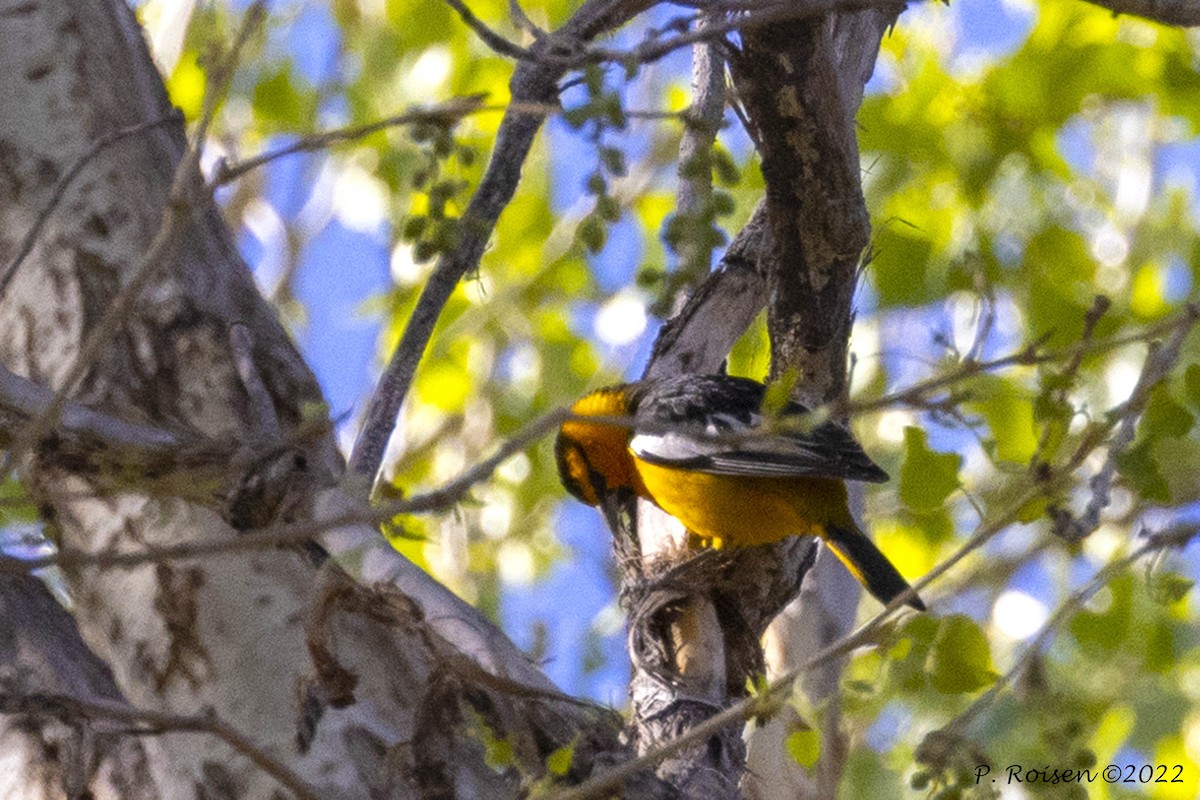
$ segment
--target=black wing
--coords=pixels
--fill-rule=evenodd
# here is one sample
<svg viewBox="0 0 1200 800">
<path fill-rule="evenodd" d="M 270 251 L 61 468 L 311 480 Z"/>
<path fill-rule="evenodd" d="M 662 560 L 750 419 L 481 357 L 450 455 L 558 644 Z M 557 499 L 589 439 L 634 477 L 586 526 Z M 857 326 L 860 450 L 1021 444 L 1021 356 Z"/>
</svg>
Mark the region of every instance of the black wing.
<svg viewBox="0 0 1200 800">
<path fill-rule="evenodd" d="M 752 431 L 764 421 L 760 411 L 766 387 L 752 380 L 720 375 L 683 375 L 639 385 L 632 398 L 635 411 L 635 430 L 630 446 L 635 456 L 647 462 L 715 474 L 763 477 L 824 477 L 876 482 L 887 481 L 887 474 L 874 464 L 846 429 L 829 421 L 808 430 L 785 431 L 769 435 L 738 437 L 740 431 Z M 798 421 L 808 410 L 798 403 L 789 403 L 780 416 L 780 422 Z"/>
</svg>

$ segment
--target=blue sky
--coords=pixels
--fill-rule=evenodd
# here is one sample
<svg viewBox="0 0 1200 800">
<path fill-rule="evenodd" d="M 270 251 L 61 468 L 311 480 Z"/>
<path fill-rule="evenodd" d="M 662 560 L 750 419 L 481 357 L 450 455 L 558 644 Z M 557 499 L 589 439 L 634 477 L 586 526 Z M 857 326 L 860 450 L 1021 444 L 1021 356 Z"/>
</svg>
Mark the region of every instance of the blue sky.
<svg viewBox="0 0 1200 800">
<path fill-rule="evenodd" d="M 564 689 L 616 705 L 623 705 L 627 671 L 623 633 L 612 625 L 614 595 L 609 538 L 595 512 L 571 501 L 559 506 L 556 529 L 568 555 L 534 586 L 508 586 L 502 593 L 501 623 L 520 646 L 533 647 L 539 628 L 547 644 L 546 672 Z M 294 286 L 308 316 L 298 330 L 298 343 L 319 378 L 336 417 L 352 420 L 366 401 L 377 366 L 378 320 L 363 310 L 366 302 L 389 289 L 388 259 L 393 233 L 382 224 L 367 230 L 345 225 L 335 217 L 317 231 L 304 250 Z M 933 3 L 917 7 L 906 15 L 935 16 L 937 25 L 954 27 L 951 63 L 968 69 L 973 60 L 1004 55 L 1020 45 L 1033 23 L 1033 9 L 1021 3 L 992 0 L 957 0 L 949 9 Z M 337 33 L 324 3 L 309 2 L 288 29 L 275 32 L 307 81 L 316 86 L 337 77 Z M 581 197 L 587 173 L 594 167 L 595 148 L 585 135 L 553 117 L 543 131 L 553 154 L 552 202 L 560 213 L 573 209 Z M 287 225 L 300 217 L 322 157 L 298 156 L 275 163 L 267 169 L 266 199 Z M 629 284 L 647 246 L 639 227 L 628 218 L 611 227 L 605 249 L 591 260 L 601 288 L 612 293 Z M 910 314 L 891 314 L 881 340 L 906 342 L 907 354 L 886 357 L 890 373 L 901 384 L 921 367 L 912 357 L 932 350 L 930 310 L 915 310 Z M 1200 142 L 1163 147 L 1157 154 L 1156 172 L 1168 179 L 1186 180 L 1200 161 Z M 1091 129 L 1082 122 L 1069 125 L 1059 137 L 1059 148 L 1074 167 L 1087 171 L 1092 163 Z M 629 378 L 639 374 L 658 326 L 652 323 L 635 343 L 603 352 L 607 363 L 623 368 Z M 1056 585 L 1040 562 L 1020 570 L 1011 585 L 1047 603 L 1054 603 Z M 967 447 L 961 432 L 932 427 L 931 444 L 945 450 Z M 240 243 L 250 263 L 264 270 L 264 246 L 246 233 Z M 748 153 L 749 141 L 735 124 L 722 137 L 738 158 Z M 967 594 L 954 607 L 984 618 L 989 610 L 983 598 Z M 689 53 L 681 50 L 659 67 L 686 76 Z M 590 331 L 595 308 L 580 304 L 574 324 L 579 331 Z M 629 107 L 656 106 L 635 83 L 626 93 Z M 1190 272 L 1181 265 L 1171 279 L 1177 294 L 1190 290 Z M 893 83 L 884 70 L 867 85 L 870 92 L 889 91 Z M 644 136 L 622 141 L 632 159 L 647 145 Z M 869 285 L 858 298 L 864 310 L 874 306 Z M 340 117 L 336 105 L 321 110 L 329 125 Z M 589 652 L 600 666 L 585 670 L 581 654 Z M 664 18 L 678 12 L 663 8 L 657 13 Z M 579 89 L 563 98 L 569 107 Z M 636 31 L 620 34 L 632 42 Z M 998 340 L 993 346 L 1003 348 L 1010 344 Z"/>
</svg>

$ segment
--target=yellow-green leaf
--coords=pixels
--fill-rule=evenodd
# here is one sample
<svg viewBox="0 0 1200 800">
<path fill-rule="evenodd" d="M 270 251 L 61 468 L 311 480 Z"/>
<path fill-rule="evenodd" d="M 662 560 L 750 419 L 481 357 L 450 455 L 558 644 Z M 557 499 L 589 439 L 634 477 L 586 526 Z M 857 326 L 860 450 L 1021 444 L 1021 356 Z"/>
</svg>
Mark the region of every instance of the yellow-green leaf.
<svg viewBox="0 0 1200 800">
<path fill-rule="evenodd" d="M 788 751 L 791 756 L 799 765 L 808 768 L 816 764 L 820 754 L 820 736 L 817 730 L 807 729 L 793 732 L 786 738 L 785 743 Z"/>
<path fill-rule="evenodd" d="M 900 500 L 913 511 L 926 511 L 939 508 L 945 500 L 959 485 L 958 471 L 962 460 L 959 454 L 935 452 L 928 447 L 927 434 L 917 427 L 907 427 L 904 432 L 905 446 L 905 459 L 900 473 L 899 486 Z"/>
</svg>

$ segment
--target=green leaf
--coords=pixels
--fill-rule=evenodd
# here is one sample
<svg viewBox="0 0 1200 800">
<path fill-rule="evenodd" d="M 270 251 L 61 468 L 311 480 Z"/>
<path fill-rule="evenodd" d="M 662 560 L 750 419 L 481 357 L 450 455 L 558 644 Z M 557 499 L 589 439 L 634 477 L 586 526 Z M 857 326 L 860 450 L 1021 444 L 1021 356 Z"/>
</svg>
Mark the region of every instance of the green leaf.
<svg viewBox="0 0 1200 800">
<path fill-rule="evenodd" d="M 983 632 L 973 620 L 964 615 L 956 614 L 942 620 L 927 659 L 927 663 L 931 684 L 938 691 L 949 694 L 967 693 L 981 688 L 994 680 L 996 675 L 992 667 L 988 642 Z"/>
<path fill-rule="evenodd" d="M 580 223 L 576 232 L 577 237 L 587 250 L 594 253 L 603 249 L 606 239 L 606 230 L 602 219 L 594 213 L 585 217 Z"/>
<path fill-rule="evenodd" d="M 975 394 L 979 397 L 968 405 L 980 412 L 987 423 L 996 446 L 995 455 L 1000 461 L 1023 464 L 1027 463 L 1036 451 L 1038 440 L 1034 414 L 1034 398 L 1024 389 L 1011 381 L 983 375 L 976 383 Z"/>
<path fill-rule="evenodd" d="M 311 103 L 303 98 L 293 82 L 290 64 L 285 63 L 273 72 L 269 73 L 255 85 L 253 96 L 253 106 L 255 114 L 269 128 L 275 126 L 293 131 L 298 128 L 303 129 L 310 127 L 311 116 L 309 110 Z"/>
<path fill-rule="evenodd" d="M 607 192 L 607 183 L 602 173 L 597 171 L 590 174 L 586 182 L 587 190 L 590 194 L 603 195 Z"/>
<path fill-rule="evenodd" d="M 792 391 L 796 384 L 800 374 L 795 367 L 789 367 L 773 381 L 767 385 L 764 395 L 761 410 L 764 416 L 769 417 L 777 416 L 790 402 Z"/>
<path fill-rule="evenodd" d="M 770 365 L 770 343 L 767 329 L 766 312 L 762 311 L 734 345 L 727 358 L 726 367 L 728 374 L 760 380 L 766 375 Z"/>
<path fill-rule="evenodd" d="M 512 743 L 506 739 L 490 737 L 484 743 L 484 758 L 486 764 L 494 769 L 507 768 L 513 764 L 514 752 Z"/>
<path fill-rule="evenodd" d="M 1151 576 L 1148 587 L 1151 598 L 1157 603 L 1164 606 L 1172 606 L 1185 598 L 1195 584 L 1195 582 L 1175 572 L 1158 572 Z"/>
<path fill-rule="evenodd" d="M 726 216 L 733 213 L 736 208 L 736 204 L 733 196 L 726 192 L 719 190 L 714 190 L 711 196 L 709 203 L 712 211 L 715 216 Z"/>
<path fill-rule="evenodd" d="M 740 179 L 740 171 L 730 155 L 725 150 L 715 147 L 711 153 L 711 164 L 717 180 L 724 185 L 732 187 L 737 185 Z"/>
<path fill-rule="evenodd" d="M 1100 659 L 1106 657 L 1124 645 L 1129 631 L 1132 613 L 1133 578 L 1127 573 L 1112 581 L 1107 588 L 1108 607 L 1101 611 L 1082 610 L 1073 617 L 1068 625 L 1069 630 L 1085 651 Z"/>
<path fill-rule="evenodd" d="M 1046 512 L 1048 501 L 1046 497 L 1038 497 L 1030 501 L 1021 507 L 1017 513 L 1017 521 L 1024 523 L 1031 523 L 1041 518 Z"/>
<path fill-rule="evenodd" d="M 1160 621 L 1152 624 L 1142 634 L 1145 644 L 1144 661 L 1147 671 L 1158 673 L 1167 673 L 1174 669 L 1178 661 L 1178 654 L 1176 650 L 1176 639 L 1173 627 L 1168 623 Z"/>
<path fill-rule="evenodd" d="M 1165 384 L 1160 384 L 1151 391 L 1149 400 L 1142 418 L 1142 430 L 1148 438 L 1173 438 L 1185 436 L 1193 427 L 1195 420 L 1193 415 L 1171 397 Z"/>
<path fill-rule="evenodd" d="M 401 230 L 401 237 L 407 241 L 414 241 L 420 238 L 427 228 L 429 221 L 428 217 L 421 215 L 415 215 L 409 217 L 404 220 Z"/>
<path fill-rule="evenodd" d="M 558 748 L 549 755 L 546 762 L 548 772 L 552 775 L 559 777 L 565 776 L 569 771 L 573 761 L 575 750 L 575 744 L 572 743 L 565 746 Z"/>
<path fill-rule="evenodd" d="M 1184 384 L 1189 404 L 1195 409 L 1200 410 L 1200 365 L 1196 364 L 1192 364 L 1187 367 L 1184 376 Z"/>
<path fill-rule="evenodd" d="M 929 237 L 899 222 L 892 222 L 880 230 L 873 245 L 874 256 L 869 267 L 883 306 L 897 306 L 916 305 L 934 299 L 934 289 L 925 278 L 933 250 Z"/>
<path fill-rule="evenodd" d="M 596 198 L 595 209 L 595 213 L 602 219 L 610 222 L 614 222 L 620 219 L 622 212 L 620 205 L 611 195 L 601 195 Z"/>
<path fill-rule="evenodd" d="M 1118 470 L 1130 485 L 1145 499 L 1168 504 L 1172 500 L 1169 486 L 1160 470 L 1158 462 L 1154 455 L 1150 441 L 1146 440 L 1119 455 L 1116 461 Z"/>
<path fill-rule="evenodd" d="M 959 487 L 958 471 L 963 457 L 954 453 L 941 453 L 931 450 L 928 446 L 926 433 L 919 428 L 909 426 L 905 430 L 905 457 L 899 480 L 899 495 L 902 502 L 913 511 L 929 511 L 940 507 L 951 493 Z"/>
<path fill-rule="evenodd" d="M 817 763 L 820 753 L 820 740 L 819 731 L 812 729 L 794 731 L 786 737 L 785 743 L 789 753 L 796 763 L 808 769 Z"/>
<path fill-rule="evenodd" d="M 927 687 L 929 678 L 926 663 L 930 648 L 938 633 L 939 624 L 937 620 L 926 615 L 921 615 L 913 618 L 904 625 L 895 644 L 888 649 L 886 656 L 889 662 L 889 680 L 910 692 L 919 692 Z"/>
<path fill-rule="evenodd" d="M 599 154 L 601 161 L 609 173 L 615 176 L 624 176 L 627 172 L 627 167 L 624 152 L 618 148 L 605 146 L 599 148 Z"/>
</svg>

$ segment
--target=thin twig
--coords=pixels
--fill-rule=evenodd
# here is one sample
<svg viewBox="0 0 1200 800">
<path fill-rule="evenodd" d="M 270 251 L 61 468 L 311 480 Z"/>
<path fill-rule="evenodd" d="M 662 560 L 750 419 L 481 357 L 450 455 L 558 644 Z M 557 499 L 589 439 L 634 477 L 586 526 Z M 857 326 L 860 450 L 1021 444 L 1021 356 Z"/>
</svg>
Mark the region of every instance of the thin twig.
<svg viewBox="0 0 1200 800">
<path fill-rule="evenodd" d="M 519 110 L 521 103 L 545 104 L 558 102 L 558 81 L 566 68 L 535 61 L 520 61 L 509 86 L 516 106 L 507 110 L 500 124 L 490 163 L 460 222 L 458 241 L 450 251 L 443 253 L 420 294 L 414 310 L 370 400 L 348 464 L 352 473 L 364 477 L 372 487 L 400 410 L 441 313 L 461 279 L 477 268 L 502 211 L 508 206 L 520 181 L 521 171 L 544 116 Z M 627 22 L 652 4 L 654 0 L 587 0 L 565 25 L 534 45 L 536 54 L 570 52 L 597 35 Z"/>
<path fill-rule="evenodd" d="M 272 440 L 278 440 L 281 435 L 281 429 L 270 393 L 255 362 L 253 352 L 255 344 L 253 334 L 248 326 L 238 321 L 229 327 L 229 339 L 236 369 L 243 388 L 247 396 L 251 422 L 251 431 L 257 436 Z"/>
<path fill-rule="evenodd" d="M 137 735 L 159 735 L 171 733 L 206 733 L 217 737 L 275 779 L 302 800 L 320 800 L 321 795 L 297 773 L 210 710 L 195 715 L 182 715 L 135 707 L 127 703 L 96 698 L 86 699 L 67 694 L 38 692 L 18 693 L 0 688 L 0 706 L 5 713 L 56 718 L 68 722 L 78 719 L 102 718 L 145 727 L 132 731 Z"/>
<path fill-rule="evenodd" d="M 70 396 L 84 377 L 98 362 L 103 349 L 129 317 L 135 303 L 163 265 L 168 262 L 192 208 L 190 196 L 202 182 L 199 160 L 202 147 L 217 106 L 227 91 L 244 45 L 265 17 L 265 0 L 256 0 L 247 10 L 228 56 L 215 71 L 203 104 L 203 112 L 191 144 L 179 163 L 172 181 L 160 226 L 145 253 L 131 271 L 132 277 L 115 296 L 105 313 L 89 332 L 68 372 L 47 409 L 20 433 L 13 445 L 6 453 L 0 473 L 6 473 L 18 457 L 47 435 L 57 424 Z"/>
<path fill-rule="evenodd" d="M 507 39 L 490 28 L 471 11 L 462 0 L 444 0 L 459 16 L 466 25 L 479 36 L 482 41 L 498 54 L 520 60 L 535 60 L 536 56 L 529 50 Z"/>
<path fill-rule="evenodd" d="M 1048 351 L 1039 351 L 1040 343 L 1034 342 L 1008 354 L 988 361 L 963 360 L 953 369 L 943 374 L 871 400 L 853 401 L 845 406 L 845 414 L 852 416 L 877 411 L 897 405 L 920 405 L 928 395 L 984 373 L 992 372 L 1012 366 L 1032 366 L 1063 361 L 1075 357 L 1078 346 Z M 1183 322 L 1179 317 L 1173 317 L 1135 333 L 1092 340 L 1085 349 L 1085 355 L 1094 355 L 1106 352 L 1131 344 L 1143 343 L 1172 332 Z"/>
<path fill-rule="evenodd" d="M 46 204 L 39 213 L 34 223 L 23 238 L 15 256 L 0 278 L 0 301 L 2 301 L 12 280 L 22 264 L 32 251 L 42 232 L 73 182 L 94 159 L 109 147 L 128 138 L 165 124 L 179 121 L 181 117 L 177 111 L 158 118 L 122 128 L 112 132 L 95 141 L 85 152 L 78 157 L 56 183 Z"/>
<path fill-rule="evenodd" d="M 1079 589 L 1068 597 L 1045 622 L 1037 636 L 1013 664 L 986 692 L 981 695 L 967 708 L 942 728 L 943 732 L 960 733 L 1001 695 L 1027 667 L 1034 657 L 1044 649 L 1059 627 L 1112 579 L 1148 554 L 1160 552 L 1169 547 L 1182 547 L 1194 538 L 1200 531 L 1191 526 L 1179 526 L 1168 530 L 1149 535 L 1146 543 L 1124 557 L 1112 560 Z"/>
<path fill-rule="evenodd" d="M 1049 471 L 1042 481 L 1026 488 L 1000 513 L 988 520 L 981 521 L 972 536 L 951 556 L 940 563 L 907 591 L 896 597 L 878 614 L 851 634 L 829 645 L 805 662 L 779 678 L 759 694 L 740 701 L 694 727 L 684 734 L 638 757 L 593 777 L 579 785 L 554 794 L 554 800 L 589 800 L 608 796 L 637 774 L 653 767 L 668 757 L 721 731 L 725 726 L 739 723 L 770 710 L 783 700 L 801 676 L 872 641 L 885 623 L 889 622 L 911 597 L 915 596 L 1018 519 L 1028 504 L 1046 495 L 1052 495 L 1069 484 L 1072 474 L 1106 440 L 1106 435 L 1127 417 L 1140 413 L 1137 397 L 1146 395 L 1155 383 L 1154 376 L 1161 377 L 1179 355 L 1178 345 L 1196 323 L 1197 310 L 1190 304 L 1181 317 L 1173 321 L 1175 338 L 1170 345 L 1148 356 L 1133 396 L 1113 412 L 1108 423 L 1100 425 L 1082 440 L 1066 462 Z M 1165 350 L 1169 356 L 1157 356 Z"/>
<path fill-rule="evenodd" d="M 531 114 L 540 114 L 546 117 L 564 112 L 562 107 L 554 103 L 529 103 L 483 104 L 484 94 L 451 99 L 437 106 L 416 109 L 369 123 L 314 133 L 303 137 L 292 143 L 232 163 L 225 161 L 219 163 L 211 180 L 211 187 L 224 185 L 240 178 L 247 173 L 274 161 L 295 154 L 318 151 L 337 143 L 354 141 L 388 128 L 423 123 L 450 124 L 468 116 L 485 113 L 503 113 L 510 110 Z M 687 112 L 646 109 L 629 109 L 622 112 L 628 119 L 684 121 Z"/>
<path fill-rule="evenodd" d="M 124 420 L 92 409 L 79 403 L 67 402 L 63 408 L 60 421 L 54 430 L 64 436 L 75 436 L 100 442 L 108 447 L 130 449 L 135 451 L 160 453 L 184 446 L 184 442 L 179 436 L 165 429 Z M 0 414 L 28 420 L 45 414 L 54 401 L 55 393 L 50 389 L 15 373 L 0 364 Z"/>
<path fill-rule="evenodd" d="M 224 162 L 218 165 L 212 180 L 214 186 L 224 185 L 267 163 L 293 154 L 323 149 L 334 143 L 356 140 L 387 128 L 421 123 L 450 124 L 467 115 L 484 111 L 503 111 L 505 106 L 486 106 L 483 102 L 485 96 L 481 94 L 451 99 L 444 103 L 427 108 L 415 109 L 374 122 L 308 135 L 292 143 L 231 164 Z"/>
<path fill-rule="evenodd" d="M 539 40 L 546 35 L 546 31 L 543 30 L 533 22 L 520 4 L 519 0 L 509 0 L 509 12 L 513 22 L 517 28 L 530 34 L 535 40 Z"/>
</svg>

